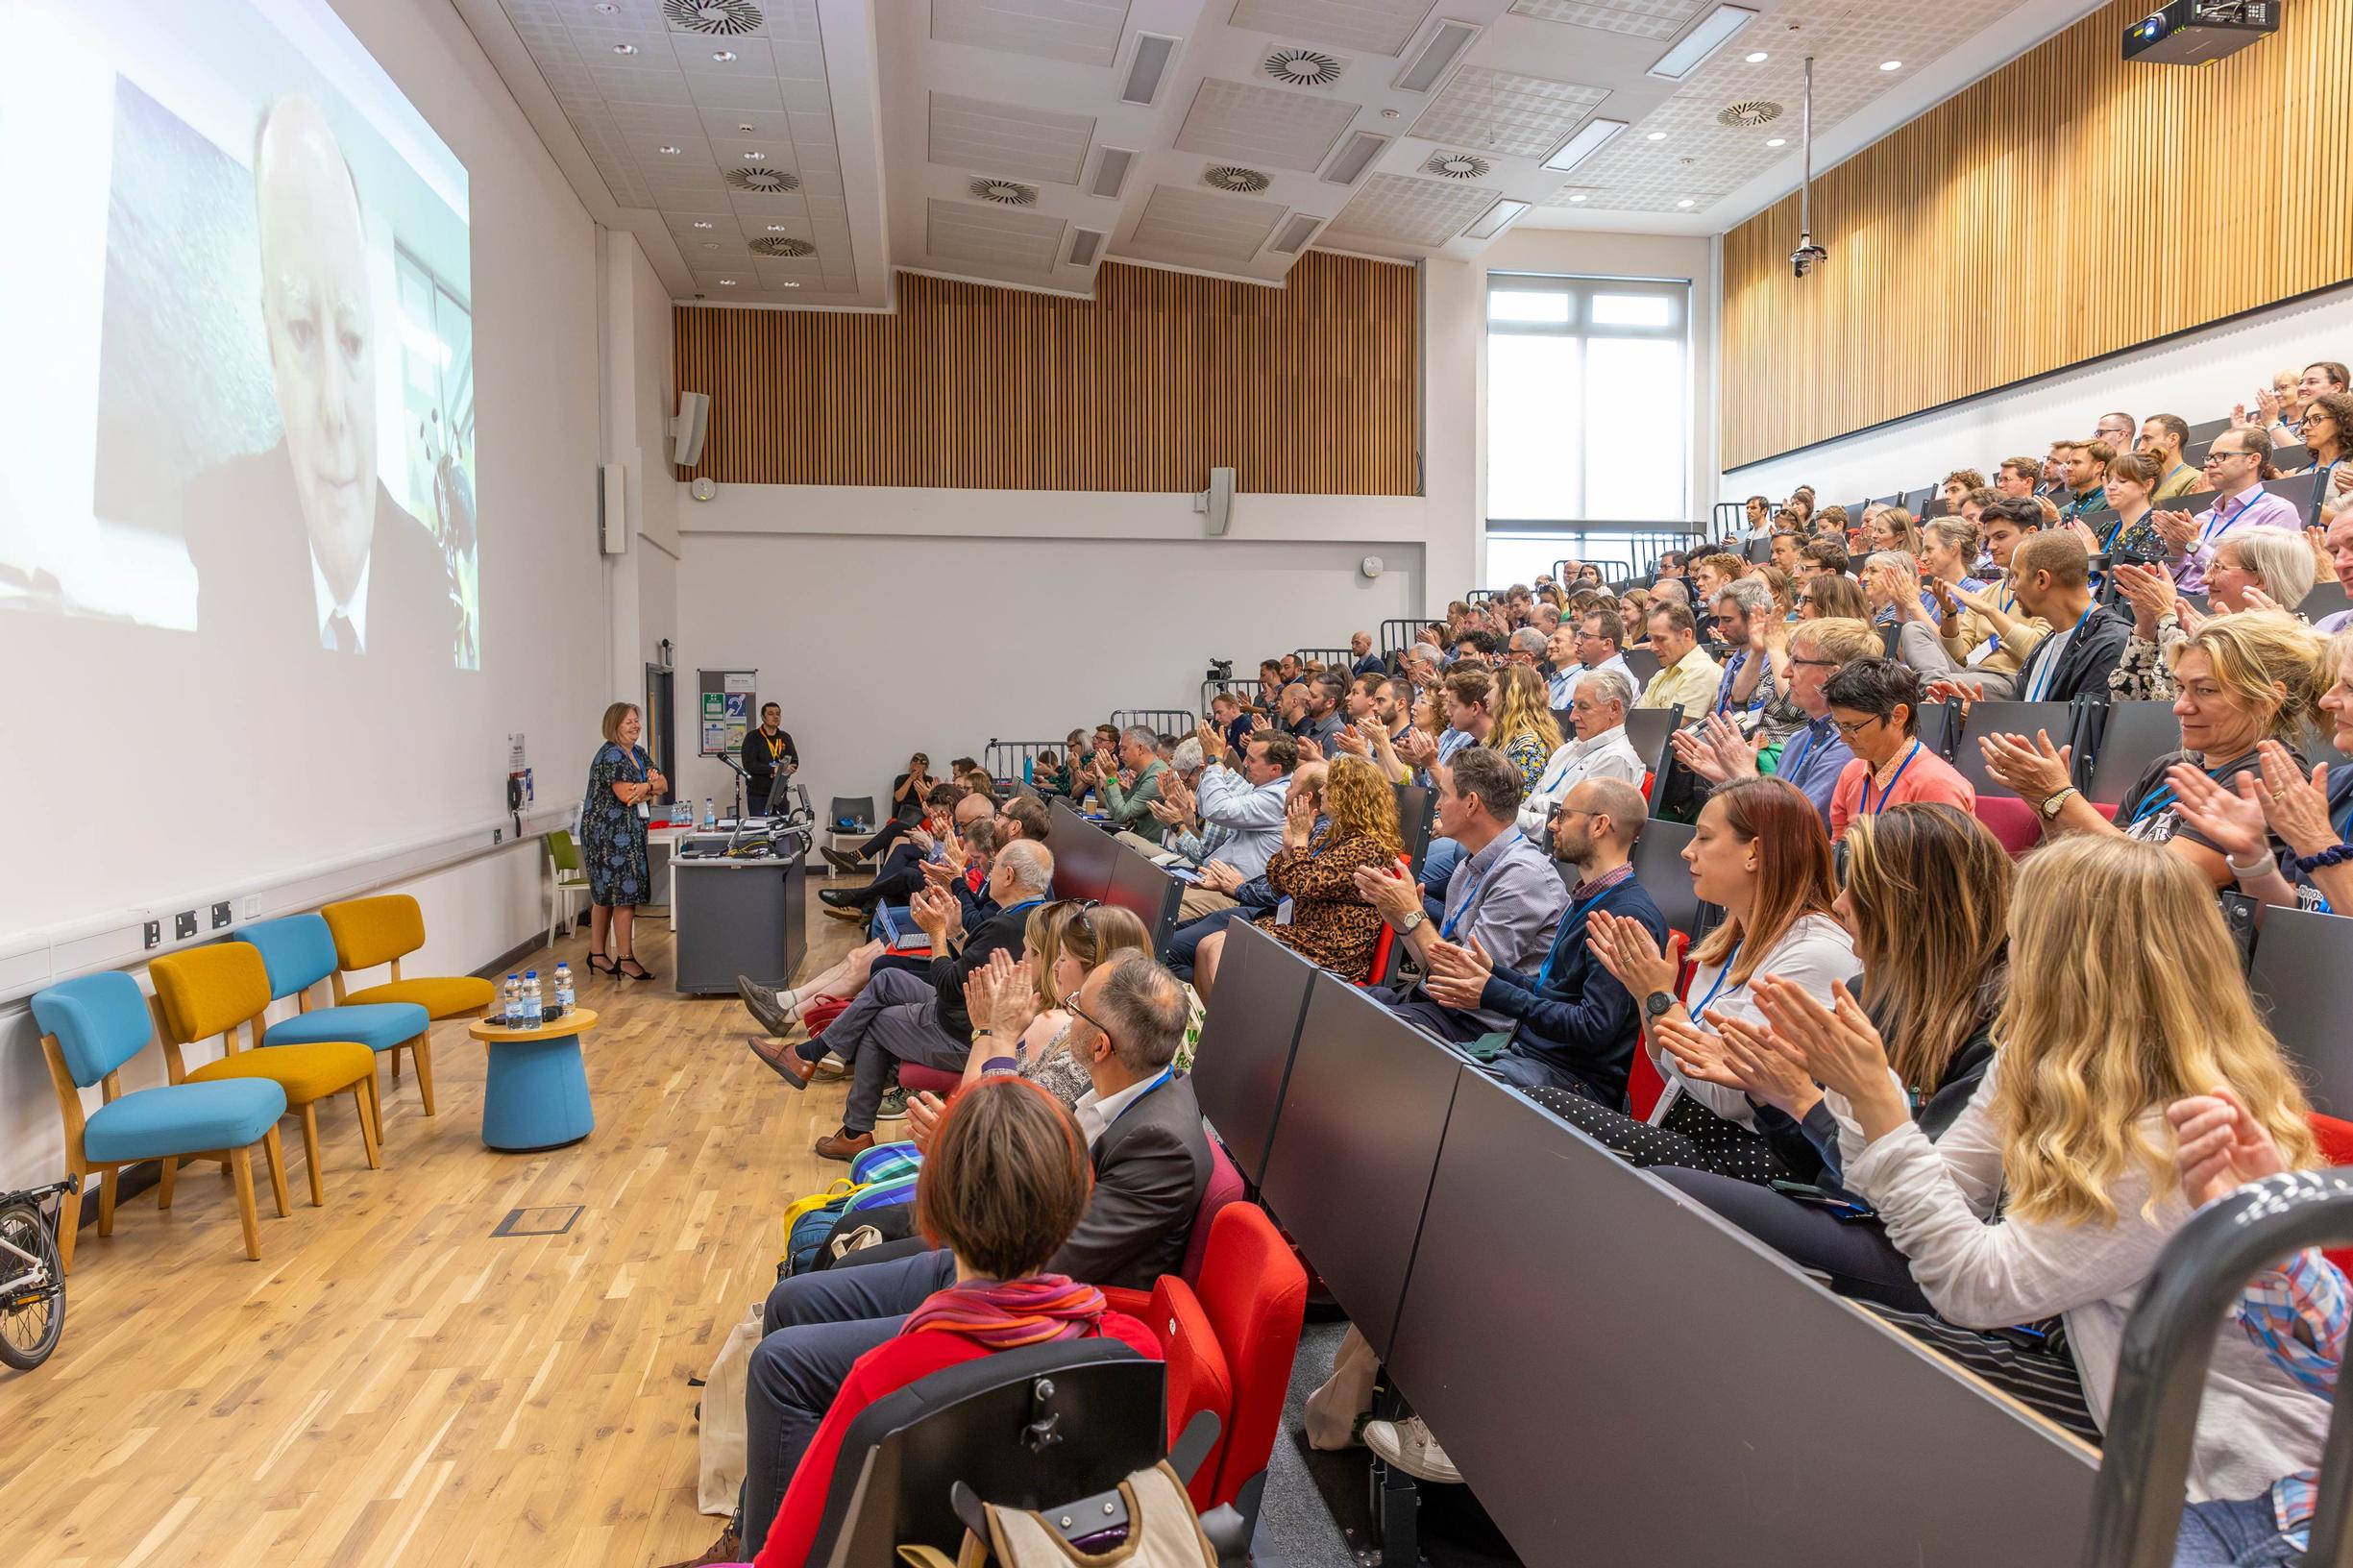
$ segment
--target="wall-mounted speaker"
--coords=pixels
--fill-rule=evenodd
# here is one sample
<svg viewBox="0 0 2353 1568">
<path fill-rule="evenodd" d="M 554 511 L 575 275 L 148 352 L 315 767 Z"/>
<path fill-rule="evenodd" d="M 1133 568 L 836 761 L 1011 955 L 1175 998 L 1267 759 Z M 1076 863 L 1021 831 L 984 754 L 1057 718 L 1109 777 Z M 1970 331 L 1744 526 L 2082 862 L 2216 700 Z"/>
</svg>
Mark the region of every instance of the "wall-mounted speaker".
<svg viewBox="0 0 2353 1568">
<path fill-rule="evenodd" d="M 1213 467 L 1211 473 L 1209 488 L 1195 497 L 1195 511 L 1207 514 L 1209 535 L 1221 536 L 1227 532 L 1235 495 L 1236 470 L 1231 467 Z"/>
<path fill-rule="evenodd" d="M 706 394 L 683 390 L 679 395 L 677 413 L 669 429 L 674 442 L 674 464 L 690 468 L 699 464 L 707 431 L 710 399 Z"/>
<path fill-rule="evenodd" d="M 625 552 L 629 532 L 626 511 L 625 469 L 620 464 L 606 464 L 600 467 L 599 509 L 601 545 L 604 555 L 620 555 Z"/>
</svg>

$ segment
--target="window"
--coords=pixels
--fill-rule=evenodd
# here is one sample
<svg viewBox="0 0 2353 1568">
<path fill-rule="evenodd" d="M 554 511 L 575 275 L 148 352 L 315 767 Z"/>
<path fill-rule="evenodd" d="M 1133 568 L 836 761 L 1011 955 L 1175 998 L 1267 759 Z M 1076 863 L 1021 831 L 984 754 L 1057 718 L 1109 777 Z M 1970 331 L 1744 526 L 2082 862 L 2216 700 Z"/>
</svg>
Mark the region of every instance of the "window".
<svg viewBox="0 0 2353 1568">
<path fill-rule="evenodd" d="M 1626 553 L 1622 530 L 1576 526 L 1679 522 L 1687 518 L 1689 283 L 1684 282 L 1493 274 L 1489 283 L 1486 407 L 1490 579 L 1527 580 L 1527 573 L 1501 573 L 1504 561 Z"/>
</svg>

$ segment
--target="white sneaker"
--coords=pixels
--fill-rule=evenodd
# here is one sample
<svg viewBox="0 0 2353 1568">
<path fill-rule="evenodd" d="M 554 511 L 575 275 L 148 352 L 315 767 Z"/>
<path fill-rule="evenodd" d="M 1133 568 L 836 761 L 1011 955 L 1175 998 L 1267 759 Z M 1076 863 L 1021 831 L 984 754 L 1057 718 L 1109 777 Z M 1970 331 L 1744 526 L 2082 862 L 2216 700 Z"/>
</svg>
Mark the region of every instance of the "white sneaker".
<svg viewBox="0 0 2353 1568">
<path fill-rule="evenodd" d="M 849 1076 L 851 1065 L 836 1054 L 828 1051 L 816 1066 L 813 1076 L 820 1080 L 837 1080 Z"/>
<path fill-rule="evenodd" d="M 1452 1484 L 1462 1483 L 1462 1474 L 1448 1458 L 1422 1418 L 1415 1414 L 1397 1422 L 1372 1421 L 1365 1424 L 1361 1435 L 1366 1446 L 1383 1461 L 1425 1482 Z"/>
</svg>

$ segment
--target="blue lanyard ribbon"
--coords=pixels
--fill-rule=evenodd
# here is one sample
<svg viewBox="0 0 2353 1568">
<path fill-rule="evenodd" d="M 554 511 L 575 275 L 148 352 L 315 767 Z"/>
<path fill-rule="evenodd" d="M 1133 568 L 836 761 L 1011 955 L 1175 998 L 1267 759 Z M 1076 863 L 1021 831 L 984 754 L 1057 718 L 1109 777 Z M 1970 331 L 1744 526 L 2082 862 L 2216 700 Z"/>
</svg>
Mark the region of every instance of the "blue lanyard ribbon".
<svg viewBox="0 0 2353 1568">
<path fill-rule="evenodd" d="M 1127 1102 L 1106 1124 L 1107 1128 L 1115 1122 L 1136 1105 L 1171 1080 L 1174 1075 L 1174 1067 L 1165 1068 L 1140 1092 Z"/>
<path fill-rule="evenodd" d="M 1742 942 L 1735 942 L 1712 986 L 1705 996 L 1696 1007 L 1689 1009 L 1689 1016 L 1695 1022 L 1700 1021 L 1707 1009 L 1716 998 L 1728 980 L 1731 969 L 1736 965 Z"/>
<path fill-rule="evenodd" d="M 1480 892 L 1509 846 L 1508 840 L 1497 851 L 1495 859 L 1471 882 L 1458 905 L 1440 924 L 1441 939 L 1450 941 L 1472 908 Z M 1526 837 L 1522 830 L 1515 828 L 1512 836 L 1514 840 L 1522 840 Z"/>
<path fill-rule="evenodd" d="M 643 782 L 648 778 L 648 765 L 640 759 L 643 754 L 639 747 L 623 747 L 622 761 L 625 766 L 635 769 L 634 781 Z"/>
<path fill-rule="evenodd" d="M 1910 750 L 1880 795 L 1880 813 L 1885 810 L 1895 788 L 1921 750 L 1921 743 L 1915 740 Z M 1864 781 L 1859 810 L 1862 815 L 1878 815 L 1871 810 L 1873 779 L 1868 772 Z"/>
<path fill-rule="evenodd" d="M 2055 639 L 2046 639 L 2053 649 L 2036 667 L 2035 676 L 2027 696 L 2027 700 L 2042 700 L 2055 678 L 2056 666 L 2066 651 L 2066 648 L 2059 647 Z M 2071 647 L 2074 635 L 2079 632 L 2096 607 L 2096 603 L 2087 606 L 2066 635 L 2068 646 Z"/>
</svg>

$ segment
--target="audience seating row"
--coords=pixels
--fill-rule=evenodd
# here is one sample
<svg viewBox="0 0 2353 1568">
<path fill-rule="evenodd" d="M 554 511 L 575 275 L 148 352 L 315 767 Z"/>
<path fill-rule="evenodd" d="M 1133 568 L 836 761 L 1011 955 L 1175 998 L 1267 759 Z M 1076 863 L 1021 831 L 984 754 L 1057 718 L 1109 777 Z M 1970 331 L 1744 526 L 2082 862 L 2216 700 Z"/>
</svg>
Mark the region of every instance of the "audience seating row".
<svg viewBox="0 0 2353 1568">
<path fill-rule="evenodd" d="M 1816 1564 L 1831 1520 L 1843 1561 L 2055 1564 L 2075 1560 L 2089 1522 L 2097 1458 L 2075 1440 L 1968 1378 L 1880 1320 L 1822 1289 L 1794 1266 L 1481 1072 L 1465 1059 L 1256 932 L 1238 931 L 1229 945 L 1192 1074 L 1206 1114 L 1275 1214 L 1434 1431 L 1523 1560 L 1582 1559 Z M 1939 1433 L 1934 1462 L 1886 1433 Z M 1705 1420 L 1676 1390 L 1705 1390 Z"/>
</svg>

